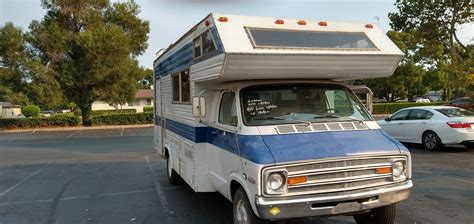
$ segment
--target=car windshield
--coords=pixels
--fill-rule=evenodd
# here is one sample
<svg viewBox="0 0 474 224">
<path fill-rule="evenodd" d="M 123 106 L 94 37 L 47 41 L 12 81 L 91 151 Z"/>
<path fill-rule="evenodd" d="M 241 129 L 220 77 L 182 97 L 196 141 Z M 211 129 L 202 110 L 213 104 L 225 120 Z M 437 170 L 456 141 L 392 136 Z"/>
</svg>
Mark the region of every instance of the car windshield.
<svg viewBox="0 0 474 224">
<path fill-rule="evenodd" d="M 464 109 L 458 108 L 444 108 L 440 109 L 437 109 L 435 110 L 443 114 L 448 117 L 469 117 L 474 116 L 474 112 L 469 111 Z"/>
<path fill-rule="evenodd" d="M 348 89 L 340 85 L 326 84 L 283 84 L 281 85 L 259 85 L 247 87 L 241 90 L 241 100 L 243 115 L 243 120 L 245 124 L 250 126 L 261 125 L 270 125 L 294 123 L 322 122 L 335 121 L 366 120 L 371 120 L 370 116 L 364 107 Z"/>
</svg>

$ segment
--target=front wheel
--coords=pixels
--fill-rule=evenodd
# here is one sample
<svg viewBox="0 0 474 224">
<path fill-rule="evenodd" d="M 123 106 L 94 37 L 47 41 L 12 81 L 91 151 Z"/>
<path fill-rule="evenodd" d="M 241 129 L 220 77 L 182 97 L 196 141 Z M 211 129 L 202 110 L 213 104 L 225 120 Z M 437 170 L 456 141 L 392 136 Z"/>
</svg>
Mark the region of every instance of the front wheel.
<svg viewBox="0 0 474 224">
<path fill-rule="evenodd" d="M 437 134 L 432 131 L 428 131 L 424 133 L 422 137 L 422 143 L 425 149 L 432 151 L 434 151 L 440 149 L 442 145 L 441 139 L 439 138 Z"/>
<path fill-rule="evenodd" d="M 370 211 L 366 213 L 355 215 L 353 216 L 357 224 L 393 224 L 395 221 L 396 212 L 396 208 L 395 204 L 391 204 L 393 205 L 389 205 L 373 209 Z"/>
<path fill-rule="evenodd" d="M 238 188 L 236 192 L 233 199 L 233 223 L 236 224 L 261 224 L 268 223 L 258 218 L 253 211 L 251 205 L 245 192 L 242 188 Z"/>
</svg>

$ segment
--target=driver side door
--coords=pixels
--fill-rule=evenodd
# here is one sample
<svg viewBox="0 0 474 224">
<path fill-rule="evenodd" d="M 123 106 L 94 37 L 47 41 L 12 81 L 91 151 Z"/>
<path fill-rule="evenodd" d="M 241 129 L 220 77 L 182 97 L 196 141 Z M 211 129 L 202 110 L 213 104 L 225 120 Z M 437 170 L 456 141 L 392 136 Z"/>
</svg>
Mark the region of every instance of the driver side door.
<svg viewBox="0 0 474 224">
<path fill-rule="evenodd" d="M 408 118 L 411 110 L 401 110 L 391 116 L 389 121 L 385 122 L 382 126 L 383 130 L 389 134 L 392 137 L 400 141 L 406 140 L 406 136 L 407 137 L 404 133 L 404 125 L 405 125 Z"/>
</svg>

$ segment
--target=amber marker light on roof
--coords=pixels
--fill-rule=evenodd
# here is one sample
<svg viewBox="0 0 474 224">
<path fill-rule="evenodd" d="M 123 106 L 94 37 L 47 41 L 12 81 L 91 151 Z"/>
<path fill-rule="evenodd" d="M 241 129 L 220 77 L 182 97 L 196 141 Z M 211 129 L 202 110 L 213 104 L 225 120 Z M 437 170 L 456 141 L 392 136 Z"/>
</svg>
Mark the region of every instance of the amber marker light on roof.
<svg viewBox="0 0 474 224">
<path fill-rule="evenodd" d="M 305 25 L 308 23 L 304 20 L 300 20 L 296 23 L 299 25 Z"/>
<path fill-rule="evenodd" d="M 373 25 L 371 24 L 366 24 L 365 27 L 368 28 L 373 28 Z"/>
<path fill-rule="evenodd" d="M 276 19 L 275 24 L 284 24 L 284 20 L 279 20 L 281 19 L 277 20 Z"/>
<path fill-rule="evenodd" d="M 289 185 L 294 185 L 307 182 L 307 176 L 298 176 L 296 177 L 289 177 L 287 181 Z"/>
<path fill-rule="evenodd" d="M 320 26 L 327 26 L 328 25 L 327 22 L 323 21 L 322 21 L 318 23 Z"/>
<path fill-rule="evenodd" d="M 392 172 L 392 168 L 390 167 L 383 167 L 379 168 L 376 168 L 376 173 L 379 174 L 391 174 Z"/>
<path fill-rule="evenodd" d="M 226 17 L 219 17 L 218 20 L 220 22 L 228 22 L 228 18 Z"/>
<path fill-rule="evenodd" d="M 205 26 L 209 26 L 210 24 L 208 20 L 205 21 Z"/>
</svg>

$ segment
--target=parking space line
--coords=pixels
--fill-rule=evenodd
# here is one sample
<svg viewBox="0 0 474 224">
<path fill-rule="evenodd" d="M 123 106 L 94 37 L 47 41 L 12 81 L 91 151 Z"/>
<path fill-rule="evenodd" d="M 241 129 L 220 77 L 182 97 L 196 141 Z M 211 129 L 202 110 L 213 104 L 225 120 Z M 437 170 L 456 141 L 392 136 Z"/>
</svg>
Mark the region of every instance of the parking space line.
<svg viewBox="0 0 474 224">
<path fill-rule="evenodd" d="M 68 139 L 75 135 L 77 133 L 81 131 L 82 130 L 78 130 L 74 132 L 67 136 L 66 139 Z"/>
<path fill-rule="evenodd" d="M 105 197 L 123 195 L 141 193 L 148 192 L 152 192 L 156 190 L 157 189 L 146 189 L 144 190 L 126 191 L 122 192 L 118 192 L 108 193 L 93 195 L 86 195 L 70 197 L 66 197 L 59 199 L 61 201 L 74 200 L 91 198 L 96 197 Z M 44 199 L 40 200 L 22 201 L 10 202 L 0 203 L 0 206 L 7 206 L 24 204 L 39 203 L 44 203 L 51 202 L 54 200 L 52 199 Z M 181 188 L 179 187 L 169 187 L 165 189 Z"/>
<path fill-rule="evenodd" d="M 40 168 L 39 170 L 37 170 L 33 173 L 26 177 L 16 184 L 5 190 L 1 192 L 0 193 L 0 197 L 4 196 L 5 195 L 16 188 L 17 187 L 29 179 L 33 177 L 38 174 L 41 170 Z"/>
<path fill-rule="evenodd" d="M 168 207 L 168 203 L 164 192 L 161 185 L 157 179 L 156 184 L 156 191 L 158 195 L 160 203 L 164 209 L 167 213 L 172 213 L 172 212 Z M 148 158 L 148 156 L 144 156 L 145 159 L 148 167 L 153 174 L 157 174 L 151 165 L 151 164 Z"/>
<path fill-rule="evenodd" d="M 22 135 L 21 136 L 27 136 L 35 133 L 36 131 L 35 130 L 26 134 Z M 6 140 L 9 142 L 15 140 L 19 137 L 21 137 L 19 136 L 15 136 L 17 137 L 14 137 L 10 139 Z"/>
<path fill-rule="evenodd" d="M 123 136 L 124 128 L 122 127 L 120 136 Z"/>
</svg>

